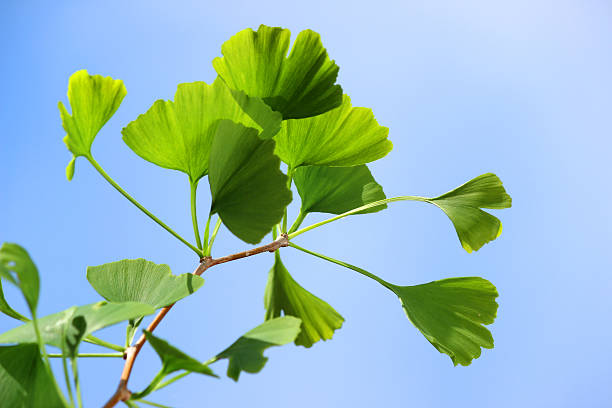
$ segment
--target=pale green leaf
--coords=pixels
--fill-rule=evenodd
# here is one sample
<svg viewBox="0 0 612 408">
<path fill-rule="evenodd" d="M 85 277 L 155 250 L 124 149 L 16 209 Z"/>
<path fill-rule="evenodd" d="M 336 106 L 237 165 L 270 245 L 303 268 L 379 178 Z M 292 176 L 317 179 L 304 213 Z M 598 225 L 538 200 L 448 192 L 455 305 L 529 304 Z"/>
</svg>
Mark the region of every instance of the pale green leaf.
<svg viewBox="0 0 612 408">
<path fill-rule="evenodd" d="M 190 273 L 186 273 L 179 276 L 173 276 L 168 265 L 155 263 L 142 259 L 124 260 L 87 268 L 87 278 L 89 282 L 99 294 L 107 300 L 113 302 L 137 302 L 147 304 L 157 309 L 171 304 L 197 291 L 204 284 L 204 279 Z"/>
<path fill-rule="evenodd" d="M 318 212 L 340 214 L 363 205 L 386 198 L 381 185 L 375 181 L 366 165 L 348 167 L 306 166 L 297 168 L 292 175 L 301 198 L 301 213 Z M 385 209 L 386 204 L 361 211 L 360 214 L 376 212 Z"/>
<path fill-rule="evenodd" d="M 246 242 L 254 244 L 259 242 L 283 216 L 285 207 L 291 202 L 292 196 L 291 192 L 287 187 L 287 178 L 280 170 L 280 160 L 274 154 L 274 141 L 257 138 L 257 130 L 223 119 L 219 124 L 211 148 L 209 179 L 212 197 L 211 213 L 218 213 L 223 222 L 232 233 Z"/>
<path fill-rule="evenodd" d="M 185 83 L 178 86 L 174 101 L 157 100 L 151 108 L 122 130 L 123 140 L 134 152 L 146 160 L 165 168 L 178 170 L 187 174 L 193 183 L 208 173 L 211 144 L 220 120 L 227 119 L 257 129 L 262 139 L 271 138 L 278 130 L 282 119 L 279 113 L 273 111 L 260 99 L 247 97 L 243 92 L 230 90 L 219 77 L 211 86 L 203 82 Z"/>
<path fill-rule="evenodd" d="M 66 408 L 63 398 L 58 392 L 53 379 L 49 374 L 40 356 L 38 346 L 34 344 L 22 344 L 13 346 L 0 346 L 0 406 L 15 408 Z"/>
<path fill-rule="evenodd" d="M 292 168 L 309 165 L 330 166 L 356 166 L 377 160 L 388 154 L 392 148 L 392 143 L 388 139 L 388 128 L 379 125 L 370 109 L 359 107 L 352 107 L 349 97 L 345 95 L 340 107 L 315 117 L 304 119 L 296 119 L 283 121 L 281 129 L 275 138 L 277 143 L 275 153 Z"/>
<path fill-rule="evenodd" d="M 26 250 L 22 247 L 13 243 L 4 243 L 0 249 L 0 267 L 3 271 L 2 276 L 19 288 L 24 296 L 32 314 L 35 315 L 38 301 L 40 281 L 37 268 Z M 15 274 L 15 276 L 11 275 L 11 272 Z"/>
<path fill-rule="evenodd" d="M 87 326 L 84 336 L 111 325 L 127 320 L 154 313 L 155 309 L 150 305 L 132 302 L 118 303 L 97 302 L 92 304 L 81 306 L 76 308 L 73 313 L 67 314 L 71 309 L 43 317 L 38 319 L 38 325 L 40 329 L 42 340 L 47 344 L 52 345 L 61 349 L 65 328 L 66 322 L 70 321 L 69 316 L 84 316 Z M 0 344 L 13 343 L 19 343 L 36 342 L 36 335 L 32 322 L 28 322 L 4 333 L 0 334 Z"/>
<path fill-rule="evenodd" d="M 335 330 L 340 329 L 345 319 L 327 303 L 306 290 L 294 280 L 282 262 L 279 253 L 275 252 L 275 264 L 269 273 L 264 300 L 266 311 L 266 320 L 280 317 L 282 312 L 286 316 L 293 316 L 301 319 L 302 323 L 300 333 L 295 340 L 295 344 L 310 347 L 317 341 L 331 339 Z"/>
<path fill-rule="evenodd" d="M 228 376 L 237 382 L 241 372 L 257 373 L 263 368 L 268 359 L 262 354 L 268 347 L 284 345 L 295 340 L 300 331 L 301 320 L 297 318 L 289 316 L 285 316 L 269 320 L 246 333 L 229 347 L 217 355 L 215 359 L 228 359 L 229 363 L 227 373 Z"/>
<path fill-rule="evenodd" d="M 495 299 L 498 295 L 496 288 L 488 281 L 482 278 L 474 277 L 445 279 L 415 286 L 397 286 L 391 285 L 390 289 L 397 294 L 408 317 L 432 345 L 442 353 L 449 355 L 455 365 L 460 364 L 466 366 L 471 364 L 472 359 L 480 357 L 481 347 L 488 348 L 494 348 L 492 334 L 483 325 L 492 324 L 495 318 L 498 306 Z"/>
<path fill-rule="evenodd" d="M 318 34 L 310 30 L 306 30 L 299 33 L 287 58 L 291 34 L 289 30 L 261 25 L 257 31 L 246 29 L 236 34 L 222 45 L 222 57 L 213 60 L 213 66 L 230 88 L 244 91 L 251 96 L 261 97 L 273 109 L 282 113 L 284 119 L 311 117 L 328 111 L 340 105 L 343 91 L 339 85 L 334 85 L 339 69 L 335 62 L 330 60 Z"/>
<path fill-rule="evenodd" d="M 121 80 L 114 80 L 110 77 L 103 77 L 99 75 L 89 75 L 86 70 L 80 70 L 71 75 L 68 88 L 68 97 L 73 114 L 68 113 L 66 108 L 62 102 L 58 102 L 63 127 L 67 134 L 64 141 L 69 150 L 73 153 L 73 157 L 66 170 L 67 179 L 71 180 L 74 173 L 75 158 L 79 156 L 89 156 L 91 152 L 91 146 L 97 134 L 105 124 L 115 113 L 127 93 L 125 86 Z"/>
<path fill-rule="evenodd" d="M 512 204 L 512 199 L 506 192 L 500 179 L 492 173 L 486 173 L 471 180 L 451 191 L 438 197 L 427 200 L 443 210 L 452 222 L 463 247 L 468 252 L 477 251 L 485 244 L 499 237 L 502 231 L 502 223 L 498 219 L 480 208 L 495 209 L 509 208 Z"/>
<path fill-rule="evenodd" d="M 145 330 L 144 332 L 148 340 L 162 361 L 162 372 L 167 375 L 180 370 L 185 370 L 191 372 L 199 373 L 215 377 L 218 377 L 208 366 L 189 356 L 167 342 L 155 336 L 151 333 Z"/>
</svg>

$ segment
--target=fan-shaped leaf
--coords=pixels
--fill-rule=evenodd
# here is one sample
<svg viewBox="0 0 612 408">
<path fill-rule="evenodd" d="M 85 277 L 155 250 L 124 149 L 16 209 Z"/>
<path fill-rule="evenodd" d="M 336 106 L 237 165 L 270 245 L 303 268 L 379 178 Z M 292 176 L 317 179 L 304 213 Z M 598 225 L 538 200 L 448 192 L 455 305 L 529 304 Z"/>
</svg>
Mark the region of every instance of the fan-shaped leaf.
<svg viewBox="0 0 612 408">
<path fill-rule="evenodd" d="M 328 56 L 322 45 L 319 34 L 307 29 L 299 33 L 288 57 L 290 30 L 262 25 L 256 30 L 246 29 L 236 34 L 223 44 L 222 49 L 223 57 L 213 60 L 213 66 L 230 88 L 244 91 L 251 96 L 260 97 L 276 111 L 282 112 L 283 119 L 311 117 L 328 111 L 340 105 L 343 91 L 339 85 L 334 85 L 339 68 Z"/>
<path fill-rule="evenodd" d="M 91 146 L 97 134 L 104 125 L 115 113 L 127 93 L 125 86 L 121 80 L 114 80 L 110 77 L 103 77 L 99 75 L 89 75 L 86 70 L 80 70 L 70 76 L 68 90 L 68 97 L 72 111 L 72 115 L 67 112 L 66 108 L 60 100 L 58 104 L 64 129 L 67 133 L 64 141 L 69 150 L 74 154 L 66 170 L 67 179 L 71 180 L 74 174 L 75 159 L 79 156 L 86 156 L 90 155 Z"/>
<path fill-rule="evenodd" d="M 150 305 L 157 309 L 171 304 L 195 292 L 203 285 L 204 281 L 202 277 L 187 273 L 177 276 L 172 275 L 169 266 L 164 264 L 159 265 L 143 259 L 123 260 L 87 268 L 87 279 L 97 292 L 108 301 L 115 302 L 137 302 Z"/>
<path fill-rule="evenodd" d="M 1 312 L 15 319 L 22 321 L 27 321 L 28 319 L 27 318 L 16 311 L 9 305 L 4 296 L 4 293 L 2 288 L 1 279 L 0 281 L 0 312 Z"/>
<path fill-rule="evenodd" d="M 40 285 L 38 271 L 30 256 L 24 248 L 14 243 L 4 243 L 0 249 L 0 266 L 2 277 L 14 284 L 20 289 L 24 296 L 32 314 L 35 315 L 39 294 L 39 287 Z M 11 273 L 15 273 L 14 277 Z"/>
<path fill-rule="evenodd" d="M 493 348 L 493 339 L 490 332 L 483 326 L 493 323 L 498 306 L 495 299 L 498 295 L 496 288 L 487 280 L 475 277 L 445 279 L 415 286 L 391 286 L 391 290 L 397 294 L 408 317 L 434 347 L 442 353 L 448 354 L 455 365 L 460 364 L 466 366 L 471 364 L 472 359 L 480 357 L 481 347 L 488 348 Z"/>
<path fill-rule="evenodd" d="M 388 128 L 379 125 L 370 109 L 351 106 L 350 98 L 345 95 L 340 107 L 318 116 L 310 118 L 289 120 L 283 121 L 281 129 L 275 138 L 277 143 L 275 153 L 292 168 L 309 165 L 330 166 L 355 166 L 374 161 L 383 157 L 392 149 L 392 143 L 388 139 Z"/>
<path fill-rule="evenodd" d="M 181 370 L 199 373 L 215 377 L 218 377 L 208 366 L 189 356 L 167 342 L 155 336 L 151 333 L 145 330 L 144 332 L 147 339 L 160 357 L 163 366 L 162 370 L 165 375 Z"/>
<path fill-rule="evenodd" d="M 257 131 L 228 120 L 224 120 L 219 123 L 211 148 L 209 179 L 212 197 L 211 213 L 218 213 L 223 222 L 232 233 L 246 242 L 256 244 L 282 219 L 285 207 L 291 202 L 291 192 L 287 187 L 287 178 L 280 170 L 280 160 L 274 154 L 274 141 L 257 138 Z"/>
<path fill-rule="evenodd" d="M 345 319 L 327 303 L 306 290 L 294 280 L 282 262 L 279 253 L 275 252 L 275 263 L 269 274 L 264 300 L 266 311 L 266 320 L 279 317 L 283 311 L 286 316 L 293 316 L 301 319 L 302 323 L 300 333 L 295 340 L 295 344 L 310 347 L 317 341 L 331 339 L 335 330 L 340 329 Z"/>
<path fill-rule="evenodd" d="M 211 144 L 220 119 L 228 119 L 256 129 L 261 133 L 261 138 L 270 138 L 278 131 L 281 119 L 280 113 L 274 112 L 258 98 L 250 98 L 240 91 L 232 91 L 219 78 L 211 85 L 201 82 L 179 84 L 174 101 L 157 100 L 151 108 L 122 130 L 123 140 L 134 152 L 146 160 L 165 168 L 178 170 L 187 174 L 193 183 L 208 173 Z"/>
</svg>

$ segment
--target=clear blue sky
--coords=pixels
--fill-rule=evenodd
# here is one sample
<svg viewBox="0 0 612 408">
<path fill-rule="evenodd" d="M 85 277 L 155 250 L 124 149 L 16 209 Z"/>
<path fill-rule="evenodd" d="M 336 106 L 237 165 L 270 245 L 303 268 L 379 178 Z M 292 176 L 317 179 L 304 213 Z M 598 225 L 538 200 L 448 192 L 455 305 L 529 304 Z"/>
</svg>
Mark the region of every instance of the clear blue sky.
<svg viewBox="0 0 612 408">
<path fill-rule="evenodd" d="M 290 28 L 293 34 L 307 28 L 320 32 L 330 55 L 341 66 L 339 81 L 355 105 L 372 107 L 380 123 L 389 127 L 394 150 L 371 168 L 388 195 L 436 195 L 486 171 L 498 173 L 514 200 L 514 208 L 497 213 L 505 225 L 501 238 L 469 256 L 461 248 L 449 220 L 438 209 L 418 203 L 398 203 L 375 215 L 354 217 L 301 236 L 296 243 L 367 268 L 396 284 L 415 284 L 452 276 L 484 276 L 500 290 L 498 318 L 490 328 L 497 344 L 469 367 L 454 367 L 448 357 L 437 352 L 406 319 L 395 297 L 369 280 L 289 249 L 282 251 L 288 268 L 301 284 L 333 305 L 347 320 L 333 340 L 307 349 L 290 346 L 268 350 L 269 363 L 259 375 L 243 375 L 239 383 L 193 375 L 152 398 L 175 406 L 326 407 L 416 406 L 421 407 L 605 407 L 612 401 L 612 357 L 607 349 L 612 341 L 611 218 L 612 6 L 606 1 L 329 2 L 249 1 L 196 2 L 166 1 L 44 2 L 8 1 L 0 4 L 0 35 L 2 76 L 0 166 L 0 240 L 20 243 L 31 252 L 42 274 L 41 310 L 49 313 L 99 299 L 85 279 L 85 266 L 138 257 L 169 264 L 175 273 L 192 272 L 196 263 L 193 254 L 120 197 L 81 159 L 73 182 L 67 182 L 63 171 L 71 156 L 63 144 L 57 101 L 64 100 L 69 75 L 79 69 L 123 79 L 129 92 L 121 107 L 94 143 L 94 154 L 112 176 L 147 207 L 186 236 L 191 236 L 187 178 L 181 173 L 161 169 L 138 158 L 120 139 L 120 129 L 160 98 L 171 99 L 178 83 L 215 79 L 210 61 L 220 54 L 220 45 L 236 31 L 262 23 Z M 178 305 L 157 333 L 203 361 L 263 320 L 263 292 L 272 256 L 260 256 L 208 271 L 204 288 Z M 97 407 L 114 391 L 122 364 L 121 360 L 81 362 L 86 406 Z M 130 387 L 136 390 L 146 384 L 160 366 L 157 358 L 148 347 L 138 360 Z M 224 230 L 219 235 L 214 253 L 221 256 L 247 247 Z M 99 336 L 121 342 L 123 326 L 102 332 Z M 203 182 L 199 205 L 202 214 L 210 203 Z M 1 332 L 16 324 L 8 318 L 0 318 Z M 12 290 L 7 296 L 21 306 Z M 225 362 L 214 368 L 224 373 Z"/>
</svg>

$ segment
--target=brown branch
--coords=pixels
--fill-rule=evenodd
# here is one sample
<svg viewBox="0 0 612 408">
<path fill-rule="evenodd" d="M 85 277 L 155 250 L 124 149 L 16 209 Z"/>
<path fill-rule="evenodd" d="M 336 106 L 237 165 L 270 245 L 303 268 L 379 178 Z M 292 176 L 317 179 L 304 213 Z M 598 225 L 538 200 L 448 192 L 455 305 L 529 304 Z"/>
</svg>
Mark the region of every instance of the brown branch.
<svg viewBox="0 0 612 408">
<path fill-rule="evenodd" d="M 131 396 L 131 392 L 127 389 L 127 385 L 135 360 L 146 341 L 144 333 L 134 345 L 126 349 L 123 356 L 125 361 L 119 384 L 114 394 L 104 406 L 104 408 L 111 408 L 121 401 L 128 400 Z M 200 276 L 208 269 L 213 266 L 258 254 L 266 252 L 273 252 L 282 247 L 287 247 L 289 242 L 287 234 L 282 234 L 279 238 L 268 244 L 249 250 L 219 258 L 215 259 L 208 257 L 201 258 L 199 266 L 192 274 Z M 159 324 L 172 308 L 174 303 L 161 309 L 147 328 L 147 331 L 153 332 Z"/>
</svg>

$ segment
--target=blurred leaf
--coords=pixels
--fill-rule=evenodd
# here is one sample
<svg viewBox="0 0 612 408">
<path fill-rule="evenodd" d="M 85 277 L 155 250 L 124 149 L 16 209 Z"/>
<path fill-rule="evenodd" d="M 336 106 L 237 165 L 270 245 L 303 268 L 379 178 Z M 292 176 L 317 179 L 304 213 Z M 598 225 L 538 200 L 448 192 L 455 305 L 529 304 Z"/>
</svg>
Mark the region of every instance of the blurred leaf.
<svg viewBox="0 0 612 408">
<path fill-rule="evenodd" d="M 305 166 L 297 168 L 293 174 L 294 180 L 302 201 L 301 208 L 301 213 L 318 212 L 340 214 L 363 205 L 386 198 L 381 185 L 375 181 L 366 165 L 348 167 Z M 359 214 L 376 212 L 385 209 L 386 204 L 361 211 Z"/>
<path fill-rule="evenodd" d="M 39 293 L 39 284 L 40 286 L 38 271 L 30 256 L 24 248 L 14 243 L 4 243 L 0 249 L 0 269 L 2 269 L 2 276 L 19 288 L 24 296 L 32 314 L 35 315 L 36 311 Z M 15 273 L 17 280 L 11 273 Z"/>
<path fill-rule="evenodd" d="M 274 140 L 262 140 L 257 137 L 257 130 L 223 119 L 219 124 L 211 147 L 209 179 L 212 197 L 211 213 L 218 213 L 224 224 L 234 235 L 248 243 L 254 244 L 260 242 L 275 224 L 279 223 L 284 213 L 284 209 L 291 201 L 292 195 L 287 186 L 287 178 L 280 170 L 280 160 L 274 154 Z"/>
<path fill-rule="evenodd" d="M 199 373 L 219 378 L 208 366 L 189 356 L 167 342 L 155 336 L 151 333 L 145 330 L 144 332 L 148 340 L 162 361 L 162 372 L 167 375 L 180 370 Z"/>
<path fill-rule="evenodd" d="M 451 220 L 463 247 L 468 253 L 479 249 L 485 244 L 499 237 L 502 231 L 502 225 L 498 218 L 480 209 L 482 208 L 495 209 L 509 208 L 512 204 L 512 199 L 506 192 L 500 179 L 492 173 L 486 173 L 471 180 L 451 191 L 438 197 L 427 200 L 443 210 Z"/>
<path fill-rule="evenodd" d="M 197 291 L 204 284 L 204 279 L 190 273 L 186 273 L 179 276 L 172 275 L 169 266 L 164 264 L 159 265 L 143 259 L 123 260 L 96 266 L 87 267 L 87 279 L 97 292 L 108 301 L 115 302 L 137 302 L 150 305 L 157 309 L 171 304 Z"/>
<path fill-rule="evenodd" d="M 22 321 L 27 321 L 28 319 L 10 307 L 10 306 L 7 302 L 4 296 L 4 293 L 2 288 L 1 279 L 0 281 L 0 311 L 5 314 L 15 319 Z"/>
<path fill-rule="evenodd" d="M 297 318 L 289 316 L 285 316 L 269 320 L 248 332 L 241 337 L 229 347 L 217 355 L 216 359 L 228 358 L 229 362 L 227 373 L 228 376 L 237 382 L 241 372 L 258 373 L 263 367 L 269 358 L 263 356 L 263 352 L 269 347 L 283 345 L 291 342 L 295 340 L 300 331 L 301 320 Z"/>
<path fill-rule="evenodd" d="M 21 344 L 14 346 L 0 346 L 0 397 L 1 405 L 5 407 L 18 408 L 62 408 L 66 406 L 62 397 L 58 392 L 53 379 L 42 362 L 37 344 Z"/>
<path fill-rule="evenodd" d="M 76 358 L 78 351 L 79 346 L 86 334 L 87 330 L 87 323 L 84 317 L 80 315 L 77 315 L 70 320 L 69 324 L 66 325 L 64 336 L 65 336 L 65 341 L 66 355 L 70 358 Z"/>
<path fill-rule="evenodd" d="M 99 75 L 89 75 L 86 70 L 80 70 L 70 76 L 68 90 L 68 97 L 72 111 L 72 116 L 68 113 L 64 104 L 60 101 L 58 105 L 64 129 L 67 133 L 64 141 L 69 150 L 74 154 L 66 170 L 66 175 L 69 181 L 73 178 L 76 156 L 89 156 L 91 152 L 91 146 L 97 134 L 108 120 L 112 117 L 119 107 L 127 92 L 122 80 L 114 80 L 110 77 L 103 77 Z"/>
<path fill-rule="evenodd" d="M 78 307 L 74 310 L 73 316 L 84 316 L 87 326 L 84 336 L 85 336 L 105 327 L 127 320 L 154 313 L 155 309 L 149 305 L 134 302 L 118 303 L 97 302 L 92 304 Z M 38 319 L 38 324 L 41 331 L 41 336 L 44 342 L 62 349 L 62 341 L 65 331 L 65 326 L 68 319 L 68 313 L 71 309 L 43 317 Z M 21 343 L 36 342 L 36 336 L 32 322 L 28 322 L 4 333 L 0 334 L 0 343 L 4 344 L 9 343 Z"/>
<path fill-rule="evenodd" d="M 306 290 L 294 280 L 282 262 L 278 250 L 275 254 L 275 263 L 269 273 L 264 300 L 266 311 L 266 320 L 277 318 L 284 312 L 285 316 L 293 316 L 299 318 L 302 322 L 300 333 L 295 340 L 295 344 L 310 347 L 317 341 L 331 339 L 335 330 L 340 329 L 345 319 L 327 303 Z"/>
<path fill-rule="evenodd" d="M 194 183 L 208 173 L 211 144 L 221 119 L 228 119 L 256 129 L 255 133 L 262 132 L 260 138 L 271 138 L 278 131 L 282 118 L 277 112 L 273 112 L 264 102 L 257 98 L 250 98 L 241 92 L 231 90 L 218 78 L 211 86 L 203 82 L 185 83 L 178 86 L 174 102 L 159 100 L 155 102 L 151 108 L 122 130 L 123 140 L 134 152 L 146 160 L 162 167 L 181 171 L 187 174 Z"/>
<path fill-rule="evenodd" d="M 276 111 L 282 112 L 283 119 L 311 117 L 328 111 L 340 105 L 343 91 L 339 85 L 334 85 L 339 68 L 328 56 L 321 42 L 319 34 L 307 29 L 299 33 L 288 57 L 290 38 L 290 30 L 260 25 L 259 30 L 246 29 L 236 34 L 223 44 L 222 49 L 223 57 L 213 59 L 213 66 L 230 88 L 241 90 L 252 96 L 260 97 Z"/>
<path fill-rule="evenodd" d="M 498 295 L 496 288 L 487 280 L 476 277 L 465 277 L 445 279 L 415 286 L 392 286 L 391 290 L 397 294 L 408 317 L 434 347 L 442 353 L 449 355 L 455 365 L 460 364 L 466 366 L 471 364 L 472 359 L 477 358 L 481 355 L 481 347 L 488 348 L 493 348 L 493 339 L 491 334 L 483 325 L 492 324 L 495 318 L 498 306 L 495 299 Z"/>
<path fill-rule="evenodd" d="M 389 129 L 379 125 L 374 117 L 371 109 L 351 106 L 350 98 L 345 95 L 340 107 L 318 116 L 305 119 L 283 121 L 281 129 L 275 138 L 277 143 L 275 153 L 292 168 L 309 165 L 332 166 L 356 166 L 377 160 L 387 155 L 392 150 L 392 143 L 387 138 Z"/>
</svg>

